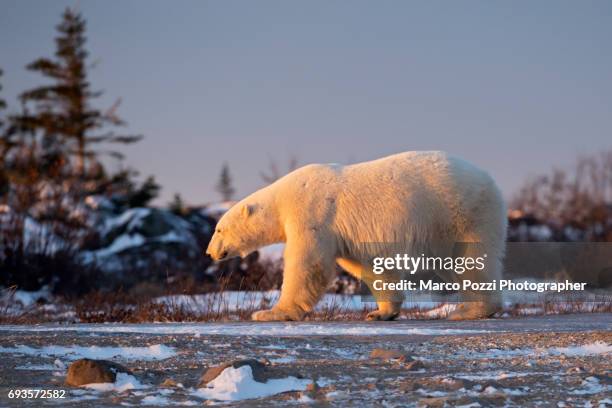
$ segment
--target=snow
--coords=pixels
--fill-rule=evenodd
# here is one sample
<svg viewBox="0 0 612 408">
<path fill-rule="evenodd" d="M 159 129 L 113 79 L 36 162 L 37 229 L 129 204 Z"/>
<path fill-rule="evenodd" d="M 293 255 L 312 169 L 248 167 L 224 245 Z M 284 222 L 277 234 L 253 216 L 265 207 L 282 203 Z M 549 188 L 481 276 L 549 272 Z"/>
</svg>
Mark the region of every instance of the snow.
<svg viewBox="0 0 612 408">
<path fill-rule="evenodd" d="M 116 217 L 108 218 L 105 223 L 104 230 L 106 233 L 112 229 L 127 223 L 127 230 L 132 230 L 130 229 L 136 228 L 141 225 L 142 219 L 146 217 L 150 214 L 151 210 L 148 208 L 133 208 L 124 212 Z"/>
<path fill-rule="evenodd" d="M 591 376 L 584 379 L 581 384 L 581 388 L 576 390 L 571 391 L 570 394 L 577 395 L 582 395 L 595 394 L 608 391 L 612 389 L 612 387 L 606 384 L 601 384 L 599 378 Z"/>
<path fill-rule="evenodd" d="M 593 343 L 564 347 L 555 347 L 535 349 L 514 349 L 510 350 L 490 349 L 483 353 L 466 351 L 459 356 L 470 358 L 500 359 L 524 356 L 550 356 L 563 355 L 571 357 L 574 356 L 583 356 L 606 355 L 612 353 L 612 345 L 599 341 Z"/>
<path fill-rule="evenodd" d="M 14 347 L 4 347 L 0 346 L 0 354 L 4 353 L 19 354 L 44 357 L 63 357 L 70 360 L 74 360 L 83 358 L 96 359 L 107 359 L 118 358 L 126 360 L 140 360 L 144 361 L 157 360 L 163 360 L 175 356 L 176 353 L 174 349 L 164 345 L 159 344 L 146 347 L 110 347 L 90 346 L 86 347 L 82 346 L 62 346 L 52 345 L 39 348 L 35 348 L 23 345 L 18 345 Z"/>
<path fill-rule="evenodd" d="M 59 359 L 55 359 L 54 364 L 33 364 L 29 363 L 25 365 L 15 367 L 15 369 L 20 370 L 48 371 L 65 370 L 66 368 L 65 364 Z"/>
<path fill-rule="evenodd" d="M 193 395 L 204 398 L 225 401 L 235 401 L 247 399 L 260 398 L 290 391 L 304 391 L 311 381 L 307 379 L 298 379 L 294 377 L 289 377 L 281 379 L 271 379 L 264 383 L 257 382 L 253 377 L 251 366 L 243 366 L 238 368 L 229 367 L 222 371 L 220 375 L 209 383 L 206 388 L 201 388 Z"/>
<path fill-rule="evenodd" d="M 12 296 L 12 300 L 19 303 L 24 307 L 28 307 L 36 303 L 41 299 L 46 301 L 51 299 L 51 294 L 48 286 L 43 286 L 40 290 L 36 291 L 29 291 L 17 290 L 13 292 L 8 292 L 9 296 Z"/>
<path fill-rule="evenodd" d="M 115 239 L 110 246 L 91 252 L 94 255 L 103 258 L 109 256 L 119 253 L 127 249 L 140 246 L 145 243 L 145 239 L 142 235 L 138 234 L 128 235 L 130 234 L 122 234 Z"/>
<path fill-rule="evenodd" d="M 128 390 L 148 388 L 148 386 L 144 385 L 133 376 L 125 373 L 117 373 L 116 379 L 114 383 L 96 383 L 86 384 L 81 387 L 101 392 L 108 392 L 112 391 L 116 392 L 121 393 Z"/>
<path fill-rule="evenodd" d="M 174 295 L 157 297 L 154 302 L 171 306 L 180 306 L 199 313 L 215 312 L 221 310 L 231 312 L 242 310 L 256 310 L 268 307 L 277 302 L 280 296 L 280 291 L 276 290 L 268 291 L 227 291 L 196 295 Z M 367 298 L 357 295 L 326 293 L 315 307 L 316 311 L 332 310 L 344 312 L 371 310 L 376 307 L 375 303 Z M 428 309 L 432 307 L 438 307 L 427 313 L 428 317 L 443 317 L 455 308 L 456 304 L 447 304 L 439 305 L 439 302 L 432 302 L 429 295 L 417 296 L 412 294 L 402 307 Z"/>
<path fill-rule="evenodd" d="M 455 378 L 473 381 L 500 380 L 510 378 L 514 378 L 532 376 L 545 375 L 549 374 L 542 372 L 514 372 L 494 371 L 492 372 L 483 372 L 479 374 L 468 374 L 454 375 L 454 379 Z"/>
<path fill-rule="evenodd" d="M 140 405 L 155 405 L 159 406 L 170 405 L 170 400 L 167 398 L 163 396 L 157 395 L 150 395 L 148 396 L 147 396 L 141 400 Z"/>
<path fill-rule="evenodd" d="M 580 346 L 560 347 L 551 349 L 551 352 L 561 354 L 568 356 L 584 356 L 604 354 L 612 353 L 612 344 L 607 344 L 601 341 L 600 341 Z"/>
<path fill-rule="evenodd" d="M 344 324 L 337 322 L 326 323 L 304 322 L 271 322 L 265 323 L 238 322 L 234 323 L 167 323 L 145 324 L 125 324 L 121 323 L 103 324 L 60 325 L 50 326 L 4 326 L 2 330 L 9 331 L 36 332 L 53 331 L 72 331 L 90 333 L 129 333 L 152 334 L 171 334 L 246 336 L 315 336 L 344 335 L 367 336 L 396 335 L 454 335 L 488 333 L 490 330 L 472 329 L 453 329 L 430 327 L 426 328 L 398 323 L 383 326 L 364 322 L 353 322 Z"/>
<path fill-rule="evenodd" d="M 172 242 L 186 242 L 188 239 L 188 237 L 182 236 L 178 234 L 174 231 L 169 231 L 169 232 L 161 236 L 156 237 L 154 240 L 159 242 L 163 242 L 167 243 Z"/>
<path fill-rule="evenodd" d="M 50 364 L 25 364 L 27 365 L 19 366 L 15 367 L 16 370 L 25 370 L 44 371 L 53 371 L 58 369 L 59 368 L 55 366 Z"/>
<path fill-rule="evenodd" d="M 293 356 L 286 356 L 282 357 L 274 358 L 269 359 L 270 362 L 276 364 L 282 364 L 291 363 L 296 361 L 296 358 Z"/>
<path fill-rule="evenodd" d="M 284 243 L 278 243 L 263 247 L 258 250 L 260 260 L 275 262 L 282 260 L 284 251 L 285 245 Z"/>
</svg>

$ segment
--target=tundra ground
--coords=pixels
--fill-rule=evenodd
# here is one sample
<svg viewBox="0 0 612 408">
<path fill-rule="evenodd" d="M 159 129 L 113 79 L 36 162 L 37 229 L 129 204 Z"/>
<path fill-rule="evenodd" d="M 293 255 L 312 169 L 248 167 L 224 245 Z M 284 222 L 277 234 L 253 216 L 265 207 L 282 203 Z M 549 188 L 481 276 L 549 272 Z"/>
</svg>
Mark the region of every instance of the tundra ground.
<svg viewBox="0 0 612 408">
<path fill-rule="evenodd" d="M 375 322 L 167 324 L 129 325 L 125 324 L 10 326 L 0 326 L 0 406 L 54 406 L 199 405 L 214 402 L 204 399 L 197 391 L 198 379 L 206 367 L 237 359 L 253 358 L 265 361 L 276 378 L 302 377 L 312 383 L 306 389 L 276 394 L 257 399 L 216 402 L 236 406 L 292 406 L 308 404 L 343 407 L 376 405 L 385 406 L 611 406 L 612 398 L 612 313 L 496 319 L 468 322 L 425 321 Z M 131 370 L 135 378 L 135 385 L 132 389 L 103 392 L 89 389 L 72 388 L 64 386 L 65 368 L 75 358 L 97 356 L 119 362 Z M 9 399 L 9 390 L 58 389 L 66 390 L 65 399 Z M 396 359 L 382 360 L 369 358 L 371 351 L 377 349 L 400 350 L 421 363 L 416 365 Z"/>
</svg>

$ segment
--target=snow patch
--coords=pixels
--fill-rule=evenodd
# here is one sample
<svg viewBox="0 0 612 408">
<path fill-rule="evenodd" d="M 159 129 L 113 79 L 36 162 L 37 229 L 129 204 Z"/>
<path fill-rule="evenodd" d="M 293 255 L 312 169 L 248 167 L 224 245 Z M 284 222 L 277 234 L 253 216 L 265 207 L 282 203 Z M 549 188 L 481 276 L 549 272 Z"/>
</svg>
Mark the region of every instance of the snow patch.
<svg viewBox="0 0 612 408">
<path fill-rule="evenodd" d="M 601 341 L 596 342 L 579 346 L 562 347 L 552 348 L 551 353 L 563 354 L 567 356 L 584 356 L 605 354 L 612 353 L 612 344 L 608 344 Z"/>
<path fill-rule="evenodd" d="M 579 389 L 571 391 L 570 394 L 577 395 L 584 395 L 595 394 L 603 392 L 608 392 L 612 387 L 608 386 L 610 385 L 601 384 L 598 378 L 591 376 L 584 379 L 581 384 L 582 387 Z"/>
<path fill-rule="evenodd" d="M 264 260 L 268 261 L 275 262 L 282 260 L 284 252 L 285 244 L 283 243 L 279 243 L 273 244 L 258 249 L 259 256 L 259 260 Z"/>
<path fill-rule="evenodd" d="M 150 395 L 145 397 L 141 400 L 140 405 L 152 405 L 161 406 L 170 405 L 171 401 L 167 398 L 161 395 Z"/>
<path fill-rule="evenodd" d="M 148 386 L 144 385 L 133 376 L 125 373 L 117 373 L 116 379 L 114 383 L 96 383 L 86 384 L 81 387 L 101 392 L 112 392 L 110 391 L 121 393 L 128 390 L 148 388 Z"/>
<path fill-rule="evenodd" d="M 453 335 L 487 333 L 491 331 L 482 329 L 452 329 L 432 327 L 428 328 L 399 323 L 382 326 L 365 323 L 350 323 L 344 324 L 336 322 L 332 323 L 289 322 L 274 322 L 266 323 L 239 322 L 235 323 L 204 323 L 200 324 L 186 323 L 132 324 L 94 324 L 43 326 L 7 326 L 2 329 L 8 331 L 36 332 L 55 331 L 75 331 L 87 333 L 129 333 L 152 334 L 167 334 L 171 335 L 182 334 L 197 335 L 256 336 L 329 336 L 351 335 L 355 336 L 414 335 Z M 165 348 L 173 352 L 172 348 Z M 175 354 L 172 354 L 164 358 L 170 357 Z"/>
<path fill-rule="evenodd" d="M 260 398 L 290 391 L 304 391 L 311 381 L 306 379 L 298 379 L 294 377 L 289 377 L 282 379 L 270 379 L 265 383 L 261 383 L 254 380 L 251 367 L 249 366 L 243 366 L 238 368 L 228 367 L 216 378 L 208 384 L 206 388 L 201 388 L 193 395 L 204 398 L 225 401 L 235 401 L 247 399 Z"/>
<path fill-rule="evenodd" d="M 599 341 L 581 345 L 563 347 L 556 347 L 536 349 L 514 349 L 510 350 L 494 349 L 490 349 L 485 352 L 481 352 L 465 351 L 459 354 L 460 358 L 481 358 L 498 359 L 529 356 L 539 356 L 541 357 L 563 355 L 571 357 L 576 356 L 585 356 L 606 355 L 612 353 L 612 345 Z"/>
<path fill-rule="evenodd" d="M 292 356 L 283 356 L 285 357 L 273 358 L 269 359 L 269 361 L 276 364 L 280 364 L 291 363 L 296 361 L 296 357 Z"/>
<path fill-rule="evenodd" d="M 24 307 L 29 307 L 35 304 L 40 300 L 47 301 L 51 300 L 52 297 L 48 286 L 43 286 L 40 290 L 36 291 L 29 291 L 17 290 L 13 292 L 9 291 L 1 297 L 3 298 L 10 297 L 12 301 L 20 303 Z"/>
<path fill-rule="evenodd" d="M 27 355 L 43 357 L 63 357 L 70 360 L 74 360 L 83 358 L 96 359 L 109 359 L 118 358 L 126 360 L 141 360 L 145 361 L 166 359 L 175 356 L 176 353 L 174 349 L 164 345 L 158 344 L 145 347 L 109 347 L 91 346 L 87 347 L 79 346 L 58 346 L 52 345 L 39 348 L 35 348 L 23 345 L 19 345 L 14 347 L 4 347 L 0 346 L 0 353 L 6 353 Z"/>
</svg>

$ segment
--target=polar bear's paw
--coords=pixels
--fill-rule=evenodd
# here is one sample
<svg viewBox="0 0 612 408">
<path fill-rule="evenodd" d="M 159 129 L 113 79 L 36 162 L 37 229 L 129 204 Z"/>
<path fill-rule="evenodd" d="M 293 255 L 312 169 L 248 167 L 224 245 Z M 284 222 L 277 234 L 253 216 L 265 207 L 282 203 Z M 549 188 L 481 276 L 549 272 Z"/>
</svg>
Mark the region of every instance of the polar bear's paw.
<svg viewBox="0 0 612 408">
<path fill-rule="evenodd" d="M 366 320 L 371 321 L 387 321 L 394 320 L 399 316 L 399 312 L 385 312 L 380 310 L 376 310 L 376 311 L 371 312 L 366 316 Z"/>
<path fill-rule="evenodd" d="M 267 310 L 263 310 L 255 312 L 251 315 L 253 321 L 287 321 L 296 320 L 289 314 L 285 312 L 278 310 L 272 309 Z"/>
<path fill-rule="evenodd" d="M 447 320 L 471 320 L 488 318 L 493 316 L 497 312 L 501 310 L 501 307 L 495 304 L 478 301 L 474 302 L 468 302 L 457 305 L 456 309 L 448 314 Z"/>
</svg>

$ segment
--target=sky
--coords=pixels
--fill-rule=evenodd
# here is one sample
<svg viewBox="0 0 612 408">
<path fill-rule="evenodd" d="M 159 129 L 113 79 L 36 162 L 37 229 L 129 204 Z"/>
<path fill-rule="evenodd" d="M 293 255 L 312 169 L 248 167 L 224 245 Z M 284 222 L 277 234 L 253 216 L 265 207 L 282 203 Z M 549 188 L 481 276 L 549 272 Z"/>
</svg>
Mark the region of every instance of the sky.
<svg viewBox="0 0 612 408">
<path fill-rule="evenodd" d="M 491 173 L 509 199 L 527 178 L 555 167 L 570 167 L 577 156 L 612 148 L 612 2 L 608 1 L 381 1 L 204 1 L 0 0 L 0 64 L 4 97 L 14 111 L 18 93 L 42 82 L 39 76 L 23 68 L 36 57 L 53 55 L 56 23 L 65 7 L 77 5 L 87 20 L 92 86 L 106 92 L 95 105 L 105 109 L 121 97 L 120 115 L 128 122 L 125 132 L 145 135 L 143 142 L 122 149 L 127 155 L 126 163 L 145 175 L 154 174 L 164 190 L 156 203 L 164 206 L 176 192 L 193 205 L 220 200 L 215 188 L 223 162 L 228 162 L 239 198 L 265 185 L 259 174 L 275 159 L 283 170 L 292 155 L 301 163 L 355 163 L 407 150 L 443 150 L 473 162 Z"/>
</svg>

